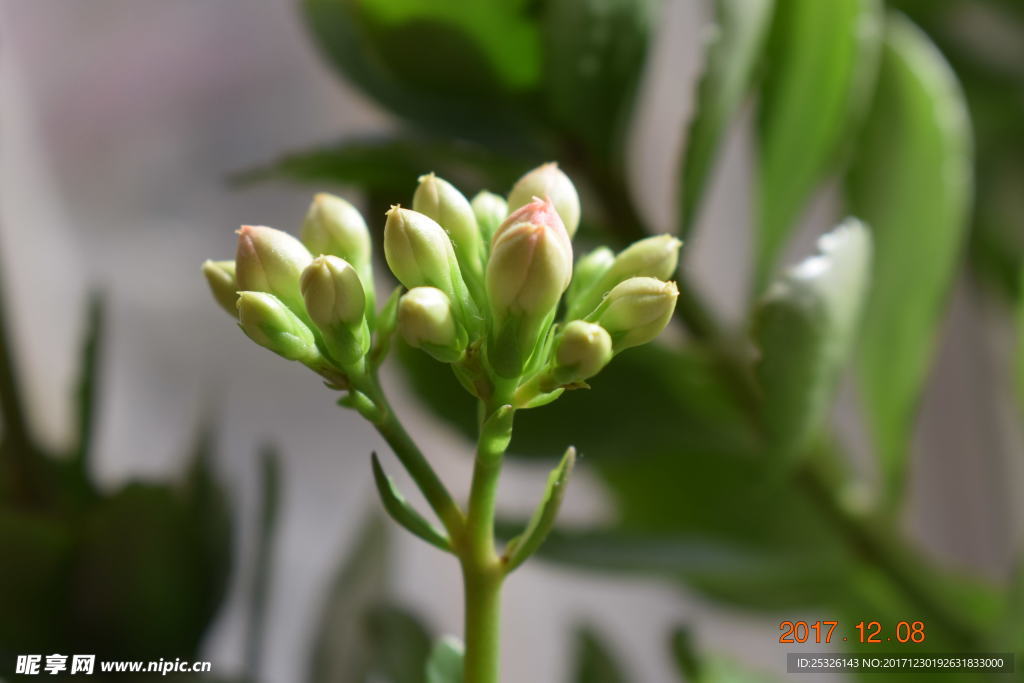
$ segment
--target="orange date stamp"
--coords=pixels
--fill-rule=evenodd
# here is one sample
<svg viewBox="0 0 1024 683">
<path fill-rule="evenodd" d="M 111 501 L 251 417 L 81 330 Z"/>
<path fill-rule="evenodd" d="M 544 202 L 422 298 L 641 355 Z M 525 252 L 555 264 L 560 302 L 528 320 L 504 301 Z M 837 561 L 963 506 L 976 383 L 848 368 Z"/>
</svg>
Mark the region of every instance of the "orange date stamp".
<svg viewBox="0 0 1024 683">
<path fill-rule="evenodd" d="M 853 631 L 845 633 L 836 631 L 841 624 L 837 621 L 820 620 L 812 622 L 787 620 L 779 623 L 779 644 L 798 644 L 802 643 L 829 644 L 833 642 L 858 642 L 864 644 L 901 643 L 923 643 L 926 639 L 925 624 L 921 621 L 899 621 L 890 629 L 885 628 L 879 621 L 861 621 L 854 626 Z"/>
</svg>

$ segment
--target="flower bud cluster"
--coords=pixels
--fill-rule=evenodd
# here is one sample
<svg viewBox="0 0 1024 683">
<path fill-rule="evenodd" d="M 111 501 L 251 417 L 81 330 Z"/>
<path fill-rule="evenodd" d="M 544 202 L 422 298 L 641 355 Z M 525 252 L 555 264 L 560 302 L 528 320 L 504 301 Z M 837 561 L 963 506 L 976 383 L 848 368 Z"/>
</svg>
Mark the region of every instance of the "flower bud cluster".
<svg viewBox="0 0 1024 683">
<path fill-rule="evenodd" d="M 452 366 L 463 385 L 483 400 L 492 400 L 495 394 L 518 407 L 541 405 L 594 376 L 620 351 L 653 340 L 669 322 L 679 291 L 670 279 L 677 266 L 680 241 L 666 234 L 641 240 L 617 254 L 602 246 L 573 264 L 573 238 L 581 221 L 580 200 L 572 181 L 552 162 L 524 174 L 506 197 L 484 191 L 469 200 L 455 186 L 431 173 L 420 177 L 409 208 L 393 205 L 384 218 L 383 254 L 389 269 L 407 291 L 376 314 L 369 232 L 361 214 L 342 198 L 319 193 L 308 210 L 299 239 L 272 228 L 247 226 L 240 229 L 236 261 L 206 261 L 202 270 L 218 303 L 235 315 L 251 339 L 283 356 L 335 376 L 355 373 L 375 347 L 384 348 L 394 328 L 405 342 Z"/>
</svg>

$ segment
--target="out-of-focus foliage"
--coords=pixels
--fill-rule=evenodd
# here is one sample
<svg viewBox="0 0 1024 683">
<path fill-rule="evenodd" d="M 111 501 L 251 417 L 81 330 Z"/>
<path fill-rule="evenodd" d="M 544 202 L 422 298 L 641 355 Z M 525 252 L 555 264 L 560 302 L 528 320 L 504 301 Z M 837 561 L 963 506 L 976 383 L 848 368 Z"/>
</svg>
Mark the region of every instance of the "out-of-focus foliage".
<svg viewBox="0 0 1024 683">
<path fill-rule="evenodd" d="M 679 320 L 691 334 L 673 345 L 630 350 L 592 381 L 600 391 L 574 391 L 548 410 L 520 415 L 511 450 L 522 457 L 549 458 L 575 444 L 583 465 L 602 479 L 616 504 L 616 520 L 601 528 L 556 529 L 539 552 L 554 560 L 600 571 L 629 571 L 675 579 L 716 599 L 749 609 L 819 609 L 848 618 L 926 618 L 930 648 L 971 649 L 993 645 L 992 626 L 1009 613 L 1001 586 L 948 571 L 916 550 L 889 515 L 900 509 L 916 412 L 966 231 L 970 229 L 972 266 L 1008 294 L 1018 292 L 1022 253 L 1018 180 L 1023 174 L 1021 60 L 997 60 L 955 20 L 980 8 L 1019 36 L 1024 12 L 1015 0 L 835 0 L 711 0 L 712 38 L 680 169 L 679 233 L 691 235 L 722 142 L 744 101 L 757 102 L 755 248 L 750 266 L 756 273 L 749 320 L 735 330 L 721 325 L 680 272 Z M 436 170 L 470 193 L 482 187 L 506 193 L 514 175 L 537 161 L 557 158 L 582 191 L 585 232 L 602 231 L 625 244 L 648 231 L 632 199 L 624 172 L 625 136 L 660 6 L 611 0 L 497 2 L 455 18 L 455 10 L 406 0 L 305 0 L 302 6 L 319 48 L 339 71 L 402 120 L 403 128 L 391 142 L 349 142 L 285 159 L 257 176 L 362 186 L 372 205 L 410 200 L 409 174 Z M 810 259 L 771 290 L 795 226 L 817 191 L 831 179 L 845 190 L 846 210 L 864 222 L 871 236 Z M 884 474 L 876 510 L 851 501 L 855 480 L 828 423 L 838 374 L 855 367 L 872 450 Z M 412 386 L 433 410 L 468 435 L 476 430 L 465 395 L 437 364 L 402 353 Z M 510 35 L 481 47 L 478 38 L 496 20 L 510 24 Z M 965 98 L 973 120 L 978 153 L 972 160 Z M 707 674 L 706 680 L 744 680 L 740 673 Z M 401 39 L 426 25 L 423 42 Z M 867 291 L 864 318 L 858 317 L 861 287 Z"/>
<path fill-rule="evenodd" d="M 0 568 L 0 658 L 11 662 L 18 653 L 86 652 L 117 659 L 195 659 L 200 641 L 223 599 L 231 563 L 232 529 L 226 498 L 211 469 L 213 443 L 210 428 L 203 426 L 196 439 L 186 474 L 170 484 L 132 482 L 109 491 L 99 489 L 89 470 L 99 390 L 103 324 L 101 303 L 93 301 L 83 350 L 82 371 L 75 398 L 78 436 L 67 452 L 49 452 L 33 436 L 26 416 L 5 314 L 0 303 L 0 399 L 3 409 L 3 430 L 0 445 L 0 542 L 4 558 Z"/>
</svg>

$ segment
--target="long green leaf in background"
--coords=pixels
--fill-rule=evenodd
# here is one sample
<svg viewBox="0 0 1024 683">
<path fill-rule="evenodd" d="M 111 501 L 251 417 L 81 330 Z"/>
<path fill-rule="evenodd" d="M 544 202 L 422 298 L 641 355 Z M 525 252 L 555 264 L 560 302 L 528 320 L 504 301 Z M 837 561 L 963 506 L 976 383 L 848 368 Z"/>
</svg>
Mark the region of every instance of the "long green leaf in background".
<svg viewBox="0 0 1024 683">
<path fill-rule="evenodd" d="M 478 144 L 441 138 L 405 135 L 347 140 L 339 144 L 289 154 L 270 164 L 240 172 L 233 177 L 233 183 L 244 184 L 271 179 L 283 179 L 307 183 L 339 185 L 355 185 L 364 190 L 385 193 L 403 201 L 409 201 L 415 186 L 415 178 L 424 173 L 433 171 L 468 191 L 484 188 L 503 192 L 521 175 L 524 165 L 540 158 L 536 156 L 529 161 L 496 153 Z"/>
<path fill-rule="evenodd" d="M 804 208 L 836 161 L 870 90 L 879 42 L 879 0 L 779 0 L 770 39 L 758 121 L 759 159 L 756 221 L 755 284 L 758 293 L 769 280 L 779 255 Z"/>
<path fill-rule="evenodd" d="M 426 664 L 426 683 L 463 683 L 463 668 L 464 646 L 458 638 L 451 636 L 446 636 L 438 641 L 432 649 Z"/>
<path fill-rule="evenodd" d="M 489 3 L 460 0 L 437 2 L 426 0 L 302 0 L 307 23 L 327 62 L 383 105 L 415 125 L 468 138 L 507 142 L 511 132 L 523 127 L 511 105 L 515 98 L 536 88 L 540 77 L 540 43 L 538 27 L 527 18 L 523 0 Z"/>
<path fill-rule="evenodd" d="M 1024 270 L 1021 271 L 1020 284 L 1021 292 L 1019 296 L 1016 314 L 1016 335 L 1017 333 L 1015 362 L 1016 374 L 1016 386 L 1021 412 L 1024 412 Z"/>
<path fill-rule="evenodd" d="M 884 480 L 887 501 L 893 503 L 902 489 L 915 411 L 934 350 L 936 334 L 966 228 L 972 193 L 970 127 L 960 88 L 945 61 L 926 36 L 901 15 L 888 16 L 876 95 L 846 183 L 850 210 L 872 228 L 875 246 L 873 277 L 859 342 L 858 371 L 865 413 Z"/>
<path fill-rule="evenodd" d="M 680 676 L 680 680 L 686 683 L 769 683 L 778 679 L 749 671 L 731 660 L 719 655 L 698 653 L 694 645 L 693 636 L 688 628 L 678 626 L 670 635 L 670 647 L 673 661 Z"/>
<path fill-rule="evenodd" d="M 624 137 L 632 113 L 636 93 L 646 59 L 650 31 L 659 14 L 660 0 L 549 0 L 543 4 L 542 24 L 544 51 L 544 90 L 550 114 L 556 125 L 570 137 L 581 141 L 599 165 L 622 163 Z"/>
<path fill-rule="evenodd" d="M 754 314 L 754 336 L 761 354 L 756 373 L 763 392 L 763 422 L 768 439 L 769 457 L 789 462 L 796 457 L 820 424 L 829 404 L 838 375 L 848 356 L 869 278 L 871 239 L 867 229 L 856 219 L 849 220 L 818 240 L 819 253 L 803 261 L 776 280 L 759 303 Z"/>
<path fill-rule="evenodd" d="M 569 678 L 572 683 L 625 683 L 628 679 L 625 674 L 622 666 L 616 659 L 609 647 L 592 627 L 584 626 L 577 629 L 576 636 L 576 651 L 573 671 Z"/>
<path fill-rule="evenodd" d="M 753 79 L 770 25 L 775 0 L 716 0 L 715 5 L 715 22 L 708 36 L 704 71 L 697 89 L 694 114 L 690 123 L 679 181 L 679 235 L 685 239 L 692 230 L 723 140 L 730 125 L 751 89 Z"/>
</svg>

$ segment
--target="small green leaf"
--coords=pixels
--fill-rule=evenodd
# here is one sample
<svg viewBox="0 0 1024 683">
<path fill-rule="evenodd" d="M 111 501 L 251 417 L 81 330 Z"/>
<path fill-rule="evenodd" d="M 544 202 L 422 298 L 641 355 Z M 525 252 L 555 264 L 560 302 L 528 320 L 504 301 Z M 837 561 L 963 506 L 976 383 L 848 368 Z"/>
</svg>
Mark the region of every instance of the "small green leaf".
<svg viewBox="0 0 1024 683">
<path fill-rule="evenodd" d="M 693 635 L 690 629 L 685 627 L 676 627 L 672 632 L 670 638 L 670 645 L 673 661 L 679 674 L 681 674 L 682 680 L 688 683 L 699 683 L 703 680 L 701 676 L 703 669 L 703 661 L 696 651 L 693 641 Z"/>
<path fill-rule="evenodd" d="M 857 220 L 850 219 L 818 240 L 819 253 L 805 260 L 781 276 L 769 289 L 755 310 L 753 334 L 762 355 L 756 371 L 763 393 L 763 421 L 771 456 L 789 461 L 798 456 L 820 424 L 829 404 L 838 374 L 847 358 L 867 285 L 871 253 L 871 240 L 867 229 Z"/>
<path fill-rule="evenodd" d="M 952 71 L 926 36 L 900 15 L 890 15 L 886 25 L 885 47 L 880 69 L 877 92 L 847 181 L 849 208 L 871 228 L 875 244 L 873 273 L 857 355 L 861 395 L 889 501 L 894 502 L 903 486 L 911 429 L 921 389 L 930 365 L 937 329 L 955 270 L 969 214 L 972 190 L 970 129 L 962 94 Z"/>
<path fill-rule="evenodd" d="M 651 28 L 660 4 L 651 0 L 552 0 L 544 3 L 542 19 L 545 54 L 544 89 L 551 117 L 566 134 L 582 142 L 596 158 L 621 162 L 623 152 L 622 146 L 632 112 L 637 88 L 646 58 Z"/>
<path fill-rule="evenodd" d="M 480 145 L 453 139 L 406 136 L 395 136 L 347 140 L 341 143 L 289 154 L 270 164 L 237 173 L 231 179 L 233 183 L 242 185 L 272 179 L 283 179 L 306 183 L 353 185 L 365 190 L 386 193 L 393 201 L 404 197 L 411 201 L 416 177 L 431 170 L 457 185 L 464 193 L 471 194 L 480 189 L 510 187 L 528 164 L 536 161 L 536 155 L 528 155 L 523 158 L 507 157 Z"/>
<path fill-rule="evenodd" d="M 707 39 L 705 68 L 696 93 L 696 111 L 690 123 L 680 177 L 680 196 L 679 235 L 685 239 L 691 232 L 723 139 L 729 126 L 750 90 L 770 24 L 775 0 L 716 0 L 715 5 L 715 20 Z"/>
<path fill-rule="evenodd" d="M 368 357 L 372 368 L 378 368 L 386 358 L 390 350 L 397 323 L 397 317 L 398 303 L 404 288 L 400 286 L 395 288 L 376 317 L 375 329 L 372 348 Z"/>
<path fill-rule="evenodd" d="M 463 668 L 464 646 L 460 640 L 453 636 L 446 636 L 436 643 L 431 652 L 426 665 L 426 683 L 463 683 Z"/>
<path fill-rule="evenodd" d="M 452 551 L 449 539 L 441 532 L 428 522 L 417 512 L 412 507 L 396 487 L 393 481 L 383 470 L 375 453 L 371 455 L 374 479 L 384 507 L 393 520 L 416 536 L 440 549 L 448 552 Z"/>
<path fill-rule="evenodd" d="M 759 159 L 757 212 L 756 287 L 758 292 L 770 279 L 777 259 L 805 205 L 839 157 L 857 115 L 866 105 L 875 71 L 880 34 L 879 0 L 779 0 L 769 45 L 765 77 L 759 113 Z"/>
<path fill-rule="evenodd" d="M 504 555 L 506 559 L 506 572 L 512 572 L 541 546 L 553 527 L 576 459 L 576 450 L 569 446 L 558 466 L 549 475 L 543 498 L 521 535 L 510 541 Z"/>
<path fill-rule="evenodd" d="M 574 669 L 571 679 L 574 683 L 624 683 L 628 680 L 621 665 L 612 654 L 608 646 L 591 627 L 582 627 L 577 630 L 576 637 L 576 651 Z"/>
</svg>

